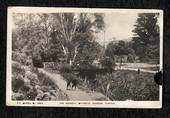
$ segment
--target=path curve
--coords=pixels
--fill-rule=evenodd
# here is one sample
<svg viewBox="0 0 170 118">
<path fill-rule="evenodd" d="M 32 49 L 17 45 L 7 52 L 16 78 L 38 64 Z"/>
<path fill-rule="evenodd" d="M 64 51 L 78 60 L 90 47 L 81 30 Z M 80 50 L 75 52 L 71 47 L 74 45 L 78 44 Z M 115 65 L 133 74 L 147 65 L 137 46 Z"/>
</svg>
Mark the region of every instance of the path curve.
<svg viewBox="0 0 170 118">
<path fill-rule="evenodd" d="M 56 73 L 52 73 L 48 72 L 43 69 L 39 69 L 40 72 L 42 72 L 48 76 L 49 76 L 52 81 L 69 97 L 69 100 L 73 100 L 84 101 L 101 100 L 107 100 L 109 99 L 105 97 L 102 93 L 96 92 L 90 92 L 86 93 L 88 92 L 82 90 L 78 88 L 75 90 L 66 90 L 66 82 L 61 75 Z"/>
</svg>

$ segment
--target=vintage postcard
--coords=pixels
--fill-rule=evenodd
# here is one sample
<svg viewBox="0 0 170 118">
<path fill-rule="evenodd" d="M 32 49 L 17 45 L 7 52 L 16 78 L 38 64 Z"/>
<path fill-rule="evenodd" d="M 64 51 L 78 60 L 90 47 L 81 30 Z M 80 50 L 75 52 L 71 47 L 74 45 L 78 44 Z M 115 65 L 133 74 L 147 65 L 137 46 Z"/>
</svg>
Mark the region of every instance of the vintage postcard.
<svg viewBox="0 0 170 118">
<path fill-rule="evenodd" d="M 75 8 L 21 7 L 8 7 L 7 24 L 7 45 L 6 100 L 6 106 L 23 106 L 56 107 L 81 107 L 104 108 L 162 108 L 162 83 L 159 79 L 159 75 L 163 68 L 163 11 L 155 9 L 114 9 L 92 8 Z"/>
</svg>

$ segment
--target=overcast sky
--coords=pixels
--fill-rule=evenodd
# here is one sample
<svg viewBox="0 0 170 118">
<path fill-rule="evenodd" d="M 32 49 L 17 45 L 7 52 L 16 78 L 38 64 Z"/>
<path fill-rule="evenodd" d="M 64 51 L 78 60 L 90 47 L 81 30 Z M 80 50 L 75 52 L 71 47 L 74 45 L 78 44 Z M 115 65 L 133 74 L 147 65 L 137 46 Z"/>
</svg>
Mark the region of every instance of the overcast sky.
<svg viewBox="0 0 170 118">
<path fill-rule="evenodd" d="M 133 36 L 132 30 L 134 29 L 134 25 L 136 21 L 137 17 L 137 13 L 110 13 L 112 14 L 107 13 L 106 15 L 105 13 L 104 21 L 106 26 L 105 29 L 105 35 L 106 43 L 110 41 L 114 38 L 117 40 L 122 40 L 130 38 Z M 98 33 L 98 42 L 102 43 L 104 38 L 104 34 L 102 31 L 99 35 Z"/>
</svg>

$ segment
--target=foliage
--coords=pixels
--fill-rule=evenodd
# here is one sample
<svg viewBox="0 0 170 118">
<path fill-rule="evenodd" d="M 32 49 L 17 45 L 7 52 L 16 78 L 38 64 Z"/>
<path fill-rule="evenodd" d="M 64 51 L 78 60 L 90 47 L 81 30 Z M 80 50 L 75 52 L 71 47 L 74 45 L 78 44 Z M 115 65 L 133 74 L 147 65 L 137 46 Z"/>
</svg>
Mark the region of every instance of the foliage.
<svg viewBox="0 0 170 118">
<path fill-rule="evenodd" d="M 84 64 L 82 63 L 89 65 L 87 64 L 92 64 L 94 60 L 98 58 L 99 56 L 99 54 L 101 50 L 101 48 L 99 44 L 91 38 L 93 36 L 91 36 L 87 33 L 83 33 L 85 34 L 80 34 L 76 36 L 75 40 L 72 41 L 75 42 L 78 44 L 79 44 L 78 50 L 77 51 L 78 53 L 75 59 L 75 64 L 81 64 L 79 65 Z"/>
<path fill-rule="evenodd" d="M 20 64 L 27 65 L 27 66 L 32 64 L 32 62 L 31 61 L 25 53 L 21 53 L 14 51 L 12 51 L 12 60 L 20 63 Z"/>
<path fill-rule="evenodd" d="M 150 59 L 159 59 L 159 40 L 160 38 L 159 33 L 159 29 L 158 22 L 159 14 L 155 13 L 143 13 L 138 15 L 138 18 L 136 22 L 135 27 L 133 31 L 135 34 L 133 38 L 133 49 L 134 49 L 136 53 L 139 57 L 141 61 L 146 62 Z"/>
<path fill-rule="evenodd" d="M 15 93 L 16 92 L 24 85 L 24 80 L 22 75 L 20 74 L 18 75 L 13 75 L 12 78 L 12 89 Z"/>
<path fill-rule="evenodd" d="M 32 72 L 28 71 L 27 71 L 25 75 L 26 79 L 28 79 L 30 81 L 30 85 L 33 86 L 34 86 L 40 83 L 36 74 Z"/>
<path fill-rule="evenodd" d="M 145 73 L 137 74 L 137 72 L 133 71 L 129 71 L 124 70 L 120 71 L 115 71 L 111 74 L 100 75 L 96 76 L 96 77 L 93 82 L 89 83 L 92 84 L 93 88 L 94 89 L 98 91 L 103 92 L 105 95 L 106 86 L 107 88 L 108 83 L 110 83 L 110 87 L 108 95 L 109 95 L 110 99 L 115 100 L 136 100 L 140 101 L 145 100 L 158 100 L 159 96 L 159 87 L 154 81 L 153 74 Z"/>
<path fill-rule="evenodd" d="M 36 67 L 30 66 L 26 67 L 17 62 L 13 62 L 12 67 L 12 100 L 64 100 L 68 99 L 66 95 L 62 92 L 48 76 L 43 73 L 38 71 Z"/>
<path fill-rule="evenodd" d="M 130 42 L 126 42 L 122 40 L 121 40 L 117 42 L 113 42 L 113 41 L 108 44 L 105 52 L 105 55 L 110 57 L 111 58 L 116 61 L 119 61 L 115 58 L 118 57 L 120 58 L 120 63 L 121 65 L 124 56 L 126 55 L 128 58 L 127 62 L 128 61 L 133 62 L 136 56 L 135 52 L 132 47 L 131 42 L 130 40 Z"/>
<path fill-rule="evenodd" d="M 68 73 L 72 71 L 72 67 L 68 64 L 66 63 L 64 63 L 60 65 L 60 72 L 63 73 Z"/>
<path fill-rule="evenodd" d="M 135 57 L 131 54 L 128 54 L 127 61 L 131 63 L 133 63 L 135 61 Z"/>
<path fill-rule="evenodd" d="M 13 75 L 18 74 L 22 74 L 20 75 L 25 76 L 25 71 L 26 71 L 23 66 L 19 63 L 17 62 L 13 62 L 12 65 L 12 73 Z"/>
<path fill-rule="evenodd" d="M 40 57 L 40 56 L 36 57 L 33 57 L 32 62 L 33 60 L 33 66 L 39 68 L 43 68 L 43 66 L 44 66 L 41 58 Z"/>
<path fill-rule="evenodd" d="M 95 39 L 94 34 L 97 32 L 99 32 L 104 29 L 104 27 L 103 14 L 89 14 L 83 13 L 79 14 L 67 13 L 61 13 L 43 14 L 45 13 L 39 14 L 26 14 L 18 13 L 13 15 L 14 23 L 12 39 L 13 37 L 13 50 L 23 52 L 28 54 L 28 56 L 32 56 L 33 58 L 33 62 L 35 66 L 42 67 L 41 61 L 52 61 L 59 62 L 64 60 L 65 61 L 70 64 L 74 64 L 75 60 L 83 60 L 88 59 L 88 61 L 92 62 L 92 61 L 97 54 L 98 50 L 96 45 L 100 45 L 93 39 Z M 82 51 L 83 49 L 83 53 L 81 53 Z M 85 58 L 81 59 L 81 57 Z M 81 42 L 86 41 L 83 43 Z"/>
<path fill-rule="evenodd" d="M 80 81 L 77 77 L 75 73 L 71 72 L 72 73 L 68 73 L 62 74 L 62 75 L 66 81 L 69 80 L 76 80 Z"/>
<path fill-rule="evenodd" d="M 102 65 L 102 67 L 107 68 L 114 68 L 115 67 L 115 63 L 114 59 L 109 57 L 105 57 L 102 61 L 101 59 L 100 62 Z"/>
</svg>

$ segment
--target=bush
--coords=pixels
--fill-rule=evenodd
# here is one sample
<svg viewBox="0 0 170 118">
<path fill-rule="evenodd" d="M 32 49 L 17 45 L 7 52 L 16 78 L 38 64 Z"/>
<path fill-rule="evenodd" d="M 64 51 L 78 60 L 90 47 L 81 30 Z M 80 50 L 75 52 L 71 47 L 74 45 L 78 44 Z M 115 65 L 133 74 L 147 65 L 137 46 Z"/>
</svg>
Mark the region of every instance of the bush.
<svg viewBox="0 0 170 118">
<path fill-rule="evenodd" d="M 36 89 L 34 87 L 33 89 L 29 89 L 29 90 L 26 95 L 26 100 L 35 100 L 35 99 L 38 94 Z"/>
<path fill-rule="evenodd" d="M 39 52 L 34 52 L 32 56 L 32 58 L 33 66 L 39 68 L 43 68 L 43 61 L 42 63 L 41 53 Z"/>
<path fill-rule="evenodd" d="M 20 74 L 13 76 L 12 79 L 12 89 L 14 92 L 18 92 L 19 89 L 23 86 L 24 86 L 24 80 L 22 75 Z"/>
<path fill-rule="evenodd" d="M 41 60 L 34 58 L 33 59 L 33 66 L 39 68 L 43 68 L 43 62 Z"/>
<path fill-rule="evenodd" d="M 68 64 L 61 64 L 60 67 L 60 72 L 63 73 L 68 73 L 72 71 L 72 67 Z"/>
<path fill-rule="evenodd" d="M 39 80 L 37 75 L 36 74 L 31 72 L 32 71 L 27 71 L 25 75 L 28 80 L 30 80 L 30 85 L 34 86 L 38 84 L 39 84 Z"/>
<path fill-rule="evenodd" d="M 107 68 L 114 68 L 115 66 L 115 61 L 109 57 L 106 57 L 100 61 L 102 65 L 102 67 Z"/>
<path fill-rule="evenodd" d="M 31 59 L 29 59 L 25 53 L 21 53 L 15 52 L 13 50 L 12 55 L 12 60 L 20 63 L 20 64 L 27 65 L 31 65 L 32 63 Z"/>
<path fill-rule="evenodd" d="M 13 62 L 12 65 L 12 74 L 15 74 L 13 75 L 18 74 L 22 74 L 20 75 L 25 76 L 25 69 L 21 64 L 17 62 Z"/>
<path fill-rule="evenodd" d="M 29 66 L 29 71 L 31 71 L 33 73 L 38 73 L 38 68 L 37 68 L 33 66 Z"/>
<path fill-rule="evenodd" d="M 69 98 L 60 90 L 59 89 L 51 79 L 50 77 L 45 74 L 41 72 L 39 72 L 39 70 L 33 66 L 24 66 L 17 62 L 13 62 L 12 65 L 12 100 L 66 100 Z M 58 91 L 54 94 L 56 95 L 51 94 L 49 91 L 54 91 L 52 90 L 56 91 L 54 90 Z M 47 94 L 48 93 L 50 94 Z"/>
<path fill-rule="evenodd" d="M 66 80 L 70 80 L 68 79 L 72 80 L 77 78 L 77 76 L 73 73 L 67 73 L 63 74 L 63 76 Z"/>
<path fill-rule="evenodd" d="M 135 61 L 135 57 L 131 54 L 128 54 L 127 61 L 131 63 L 133 63 Z"/>
</svg>

